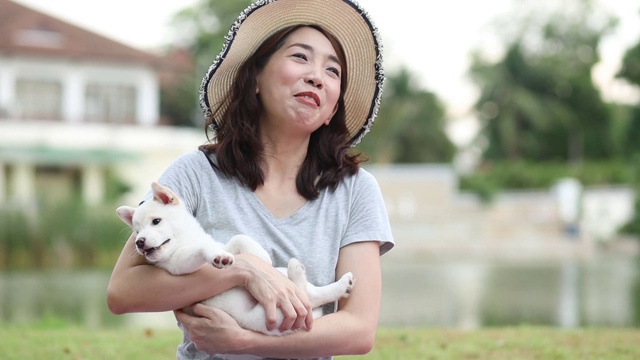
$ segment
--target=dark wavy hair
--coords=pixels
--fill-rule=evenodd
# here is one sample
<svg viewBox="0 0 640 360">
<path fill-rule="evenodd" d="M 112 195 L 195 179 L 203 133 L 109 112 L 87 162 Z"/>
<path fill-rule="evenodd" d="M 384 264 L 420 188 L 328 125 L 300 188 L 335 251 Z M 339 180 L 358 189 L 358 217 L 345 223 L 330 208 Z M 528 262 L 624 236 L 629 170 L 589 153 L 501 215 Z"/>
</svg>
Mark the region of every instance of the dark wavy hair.
<svg viewBox="0 0 640 360">
<path fill-rule="evenodd" d="M 256 92 L 256 77 L 272 56 L 284 43 L 290 34 L 299 28 L 309 25 L 299 25 L 283 29 L 266 40 L 240 68 L 236 79 L 230 91 L 228 106 L 224 109 L 219 107 L 206 119 L 205 130 L 210 143 L 200 147 L 202 151 L 215 153 L 219 169 L 228 176 L 234 177 L 254 191 L 264 183 L 264 172 L 262 167 L 264 151 L 264 147 L 260 137 L 260 114 L 264 110 Z M 317 26 L 309 26 L 323 33 L 332 44 L 342 65 L 341 76 L 341 89 L 337 111 L 327 126 L 322 126 L 311 134 L 306 156 L 297 175 L 296 184 L 298 193 L 308 200 L 317 199 L 321 190 L 327 188 L 334 190 L 341 180 L 356 173 L 360 163 L 366 160 L 361 153 L 351 153 L 350 138 L 345 119 L 344 92 L 346 88 L 347 73 L 345 56 L 340 44 L 333 36 Z M 215 132 L 209 133 L 210 125 L 214 125 Z M 222 119 L 217 122 L 214 118 Z"/>
</svg>

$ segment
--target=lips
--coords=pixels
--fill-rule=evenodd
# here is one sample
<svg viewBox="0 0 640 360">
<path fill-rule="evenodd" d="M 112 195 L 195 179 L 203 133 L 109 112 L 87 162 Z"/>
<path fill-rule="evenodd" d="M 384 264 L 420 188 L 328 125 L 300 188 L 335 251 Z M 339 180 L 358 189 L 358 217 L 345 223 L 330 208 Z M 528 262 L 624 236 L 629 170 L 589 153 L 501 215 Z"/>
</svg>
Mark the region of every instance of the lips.
<svg viewBox="0 0 640 360">
<path fill-rule="evenodd" d="M 303 92 L 293 95 L 296 97 L 305 99 L 311 102 L 315 103 L 316 106 L 320 106 L 320 99 L 318 95 L 312 92 Z"/>
</svg>

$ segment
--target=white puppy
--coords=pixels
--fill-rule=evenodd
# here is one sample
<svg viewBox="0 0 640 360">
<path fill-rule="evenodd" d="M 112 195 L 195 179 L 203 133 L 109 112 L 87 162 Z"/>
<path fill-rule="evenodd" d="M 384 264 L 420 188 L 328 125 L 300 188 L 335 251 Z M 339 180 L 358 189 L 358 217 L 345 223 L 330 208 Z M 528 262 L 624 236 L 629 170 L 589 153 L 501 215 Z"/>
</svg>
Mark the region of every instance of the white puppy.
<svg viewBox="0 0 640 360">
<path fill-rule="evenodd" d="M 259 257 L 270 264 L 272 263 L 268 254 L 255 240 L 245 235 L 236 235 L 225 245 L 214 240 L 201 226 L 193 216 L 189 214 L 181 200 L 171 190 L 154 182 L 152 186 L 153 200 L 144 202 L 137 207 L 121 206 L 116 211 L 119 217 L 132 228 L 136 237 L 135 241 L 137 252 L 145 257 L 148 262 L 160 267 L 175 275 L 187 274 L 195 271 L 207 263 L 219 268 L 231 266 L 235 255 L 242 253 L 250 253 Z M 281 332 L 277 330 L 267 330 L 264 308 L 255 300 L 245 288 L 238 286 L 201 303 L 218 308 L 230 314 L 243 328 L 272 335 L 283 335 L 290 332 Z M 290 259 L 287 269 L 277 268 L 299 287 L 307 293 L 316 318 L 322 315 L 320 306 L 348 296 L 354 284 L 355 279 L 352 273 L 346 273 L 338 281 L 328 285 L 319 287 L 307 282 L 304 266 L 297 259 Z M 278 325 L 283 321 L 283 315 L 278 308 Z"/>
</svg>

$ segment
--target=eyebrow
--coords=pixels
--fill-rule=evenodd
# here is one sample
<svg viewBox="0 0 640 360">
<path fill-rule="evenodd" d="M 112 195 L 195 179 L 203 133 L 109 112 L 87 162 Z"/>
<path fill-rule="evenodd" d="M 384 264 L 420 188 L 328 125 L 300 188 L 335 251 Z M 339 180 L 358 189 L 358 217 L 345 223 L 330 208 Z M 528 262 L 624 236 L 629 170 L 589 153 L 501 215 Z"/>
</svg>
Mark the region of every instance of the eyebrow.
<svg viewBox="0 0 640 360">
<path fill-rule="evenodd" d="M 309 51 L 314 52 L 314 48 L 311 46 L 307 44 L 303 43 L 294 43 L 290 45 L 289 48 L 294 47 L 300 47 L 304 49 Z M 330 55 L 328 56 L 329 60 L 330 60 L 336 63 L 340 66 L 342 66 L 341 62 L 340 61 L 337 56 L 333 55 Z"/>
</svg>

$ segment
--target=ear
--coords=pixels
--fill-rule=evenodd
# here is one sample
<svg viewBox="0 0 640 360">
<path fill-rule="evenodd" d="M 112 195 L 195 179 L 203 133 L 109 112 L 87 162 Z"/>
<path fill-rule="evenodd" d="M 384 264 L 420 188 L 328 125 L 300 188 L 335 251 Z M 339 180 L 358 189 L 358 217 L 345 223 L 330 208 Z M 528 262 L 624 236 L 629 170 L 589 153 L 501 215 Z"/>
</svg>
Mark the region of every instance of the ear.
<svg viewBox="0 0 640 360">
<path fill-rule="evenodd" d="M 127 206 L 121 206 L 116 209 L 116 212 L 118 216 L 119 216 L 121 220 L 131 227 L 132 227 L 132 219 L 135 209 L 135 208 Z"/>
<path fill-rule="evenodd" d="M 179 198 L 169 189 L 153 181 L 152 185 L 153 199 L 160 202 L 165 205 L 179 205 Z"/>
</svg>

